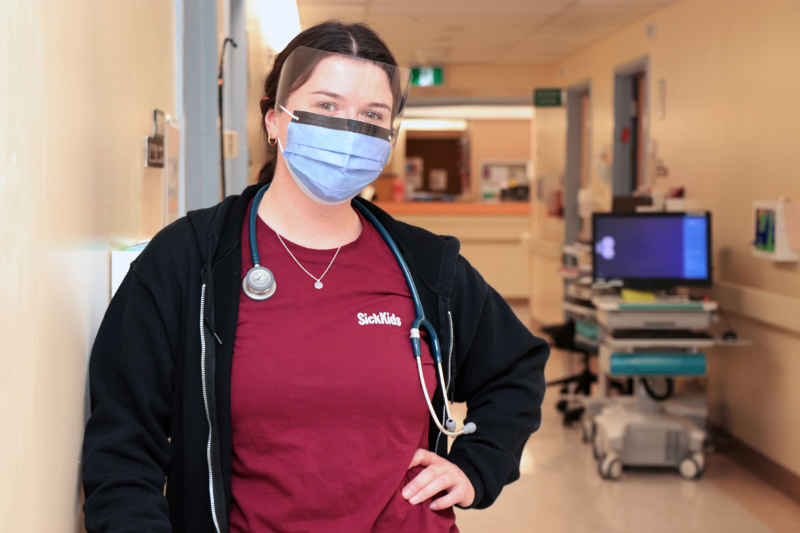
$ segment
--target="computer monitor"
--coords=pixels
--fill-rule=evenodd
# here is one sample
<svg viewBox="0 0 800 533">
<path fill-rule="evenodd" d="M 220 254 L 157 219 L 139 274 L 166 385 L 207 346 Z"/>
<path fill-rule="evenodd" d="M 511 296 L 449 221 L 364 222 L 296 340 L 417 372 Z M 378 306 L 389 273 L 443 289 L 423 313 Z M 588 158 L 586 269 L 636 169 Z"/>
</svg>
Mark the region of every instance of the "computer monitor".
<svg viewBox="0 0 800 533">
<path fill-rule="evenodd" d="M 647 290 L 664 289 L 682 286 L 710 286 L 712 281 L 711 216 L 709 212 L 661 212 L 657 213 L 594 213 L 593 218 L 593 278 L 595 283 Z"/>
</svg>

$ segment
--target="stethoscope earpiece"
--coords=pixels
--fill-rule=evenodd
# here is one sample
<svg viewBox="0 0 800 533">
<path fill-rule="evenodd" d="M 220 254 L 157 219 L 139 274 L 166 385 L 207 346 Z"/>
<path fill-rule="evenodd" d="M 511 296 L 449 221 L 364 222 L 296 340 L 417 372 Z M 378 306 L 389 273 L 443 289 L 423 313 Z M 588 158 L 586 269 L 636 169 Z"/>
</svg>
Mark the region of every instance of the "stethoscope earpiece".
<svg viewBox="0 0 800 533">
<path fill-rule="evenodd" d="M 260 301 L 271 298 L 275 294 L 276 288 L 276 281 L 271 271 L 263 266 L 257 265 L 249 270 L 243 281 L 242 285 L 244 293 L 253 300 Z"/>
</svg>

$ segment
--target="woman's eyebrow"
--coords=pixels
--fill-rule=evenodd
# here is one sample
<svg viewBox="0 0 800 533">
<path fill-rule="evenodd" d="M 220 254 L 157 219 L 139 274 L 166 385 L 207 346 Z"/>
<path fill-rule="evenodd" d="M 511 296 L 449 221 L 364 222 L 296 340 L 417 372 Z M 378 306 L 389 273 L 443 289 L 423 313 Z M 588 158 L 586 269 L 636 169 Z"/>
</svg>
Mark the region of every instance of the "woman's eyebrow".
<svg viewBox="0 0 800 533">
<path fill-rule="evenodd" d="M 311 93 L 312 94 L 319 94 L 327 96 L 334 99 L 343 100 L 344 98 L 342 95 L 328 91 L 322 90 L 318 90 Z M 367 105 L 367 107 L 384 108 L 391 111 L 391 107 L 387 104 L 380 102 L 374 102 Z"/>
<path fill-rule="evenodd" d="M 331 92 L 322 90 L 318 90 L 311 93 L 312 94 L 320 94 L 336 99 L 342 99 L 344 98 L 340 95 L 336 93 Z"/>
</svg>

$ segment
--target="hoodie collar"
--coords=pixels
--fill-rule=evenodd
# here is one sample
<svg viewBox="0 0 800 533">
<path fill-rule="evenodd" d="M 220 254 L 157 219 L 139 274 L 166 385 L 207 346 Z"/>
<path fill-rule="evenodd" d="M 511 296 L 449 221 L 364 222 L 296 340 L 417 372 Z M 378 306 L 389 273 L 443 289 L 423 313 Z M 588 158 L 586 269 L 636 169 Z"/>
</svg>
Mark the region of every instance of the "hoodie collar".
<svg viewBox="0 0 800 533">
<path fill-rule="evenodd" d="M 441 295 L 449 295 L 455 279 L 456 263 L 460 248 L 459 240 L 450 236 L 440 236 L 396 220 L 374 204 L 357 196 L 353 201 L 361 203 L 374 215 L 396 242 L 409 266 L 429 289 Z M 263 185 L 257 184 L 249 186 L 238 196 L 230 196 L 214 207 L 192 211 L 187 214 L 194 230 L 206 270 L 216 264 L 234 250 L 239 250 L 241 231 L 250 201 Z"/>
<path fill-rule="evenodd" d="M 260 187 L 258 184 L 245 188 L 241 195 L 228 196 L 220 203 L 211 207 L 191 211 L 186 215 L 192 226 L 206 271 L 238 247 L 241 237 L 241 230 L 248 204 Z"/>
</svg>

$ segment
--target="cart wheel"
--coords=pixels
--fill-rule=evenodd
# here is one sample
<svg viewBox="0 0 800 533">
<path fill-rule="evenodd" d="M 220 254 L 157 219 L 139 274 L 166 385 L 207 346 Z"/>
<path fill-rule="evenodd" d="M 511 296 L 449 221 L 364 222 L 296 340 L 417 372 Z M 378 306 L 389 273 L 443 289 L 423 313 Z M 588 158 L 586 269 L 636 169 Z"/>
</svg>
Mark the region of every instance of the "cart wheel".
<svg viewBox="0 0 800 533">
<path fill-rule="evenodd" d="M 564 413 L 567 411 L 568 407 L 568 401 L 566 400 L 559 400 L 556 405 L 556 409 L 560 412 Z"/>
<path fill-rule="evenodd" d="M 705 455 L 702 453 L 697 453 L 692 456 L 694 460 L 699 466 L 699 471 L 695 478 L 697 479 L 703 476 L 706 470 L 706 466 Z"/>
<path fill-rule="evenodd" d="M 672 396 L 674 389 L 674 380 L 671 378 L 643 378 L 642 382 L 647 393 L 651 398 L 657 401 L 662 401 L 667 399 Z"/>
<path fill-rule="evenodd" d="M 600 460 L 602 461 L 598 461 L 598 472 L 601 478 L 605 480 L 605 479 L 609 479 L 604 469 L 604 461 Z"/>
<path fill-rule="evenodd" d="M 623 468 L 620 458 L 614 454 L 609 454 L 599 463 L 599 472 L 602 478 L 615 481 L 621 478 Z"/>
<path fill-rule="evenodd" d="M 687 457 L 682 460 L 679 464 L 679 471 L 681 476 L 685 479 L 690 480 L 698 478 L 702 475 L 702 471 L 700 467 L 696 461 L 692 457 Z"/>
<path fill-rule="evenodd" d="M 591 426 L 587 422 L 585 418 L 582 422 L 582 426 L 583 430 L 582 435 L 582 441 L 585 443 L 592 441 L 592 437 Z"/>
<path fill-rule="evenodd" d="M 592 442 L 593 455 L 596 461 L 601 461 L 603 454 L 600 448 L 600 444 L 596 432 L 593 437 Z"/>
</svg>

